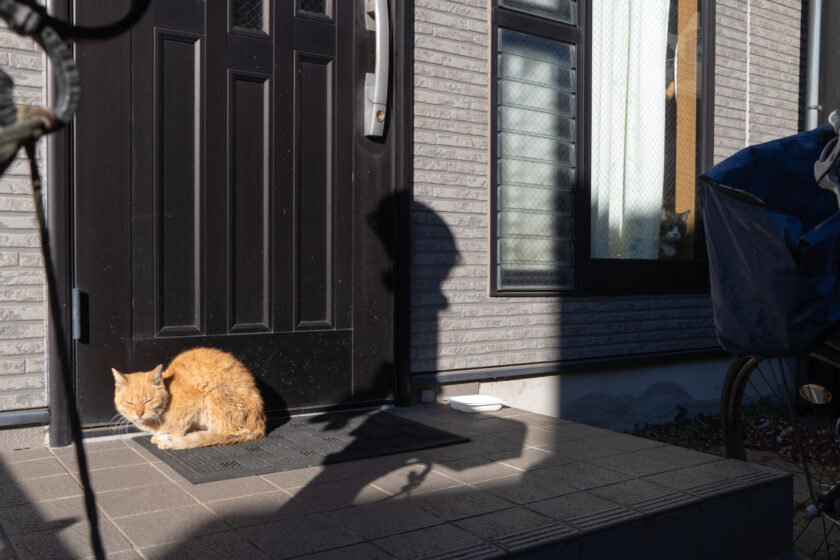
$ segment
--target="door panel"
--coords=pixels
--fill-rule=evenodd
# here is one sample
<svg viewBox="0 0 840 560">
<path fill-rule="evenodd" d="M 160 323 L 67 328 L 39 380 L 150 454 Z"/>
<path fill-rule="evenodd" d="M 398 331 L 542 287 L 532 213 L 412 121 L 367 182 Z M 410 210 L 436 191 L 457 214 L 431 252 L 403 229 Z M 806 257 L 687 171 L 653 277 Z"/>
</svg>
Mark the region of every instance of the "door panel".
<svg viewBox="0 0 840 560">
<path fill-rule="evenodd" d="M 270 412 L 393 399 L 391 288 L 385 281 L 392 257 L 366 219 L 380 199 L 390 194 L 391 143 L 379 142 L 366 153 L 360 113 L 357 80 L 363 79 L 372 46 L 360 16 L 364 2 L 335 2 L 326 16 L 299 11 L 296 0 L 268 2 L 169 0 L 155 2 L 142 22 L 108 52 L 95 46 L 78 49 L 86 90 L 77 128 L 95 121 L 101 105 L 113 113 L 113 146 L 103 146 L 104 126 L 81 134 L 74 153 L 77 199 L 95 201 L 98 212 L 76 205 L 75 285 L 89 296 L 89 339 L 76 343 L 77 393 L 85 425 L 107 424 L 113 415 L 111 367 L 129 371 L 149 369 L 188 348 L 209 344 L 235 353 L 256 375 Z M 108 149 L 122 154 L 99 180 L 114 190 L 96 202 L 96 186 L 89 180 Z M 366 169 L 366 183 L 354 194 L 353 169 Z M 353 255 L 365 256 L 369 270 L 360 276 Z M 83 70 L 85 57 L 99 64 L 98 73 Z M 123 74 L 105 80 L 112 67 Z M 102 248 L 87 245 L 97 238 Z"/>
<path fill-rule="evenodd" d="M 230 333 L 245 332 L 269 332 L 271 327 L 270 312 L 271 291 L 270 287 L 271 271 L 270 247 L 271 221 L 270 144 L 271 89 L 269 76 L 231 71 L 229 95 L 230 102 L 229 129 L 230 161 L 230 198 L 231 237 L 229 244 L 232 254 L 228 261 L 229 284 L 231 288 L 229 329 Z"/>
</svg>

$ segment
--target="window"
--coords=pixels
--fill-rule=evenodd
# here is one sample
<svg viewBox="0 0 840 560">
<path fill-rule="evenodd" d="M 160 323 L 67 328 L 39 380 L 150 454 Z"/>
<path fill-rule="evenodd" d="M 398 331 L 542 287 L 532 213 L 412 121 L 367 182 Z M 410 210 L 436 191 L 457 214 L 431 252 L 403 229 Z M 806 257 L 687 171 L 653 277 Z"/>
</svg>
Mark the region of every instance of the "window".
<svg viewBox="0 0 840 560">
<path fill-rule="evenodd" d="M 268 4 L 262 0 L 234 0 L 231 5 L 231 18 L 232 26 L 241 30 L 245 30 L 268 33 Z"/>
<path fill-rule="evenodd" d="M 704 23 L 711 21 L 709 0 L 499 0 L 494 10 L 494 101 L 493 234 L 494 294 L 557 292 L 592 293 L 703 289 L 707 280 L 703 240 L 696 208 L 696 176 L 710 164 L 709 131 L 705 119 L 709 105 L 709 40 Z"/>
</svg>

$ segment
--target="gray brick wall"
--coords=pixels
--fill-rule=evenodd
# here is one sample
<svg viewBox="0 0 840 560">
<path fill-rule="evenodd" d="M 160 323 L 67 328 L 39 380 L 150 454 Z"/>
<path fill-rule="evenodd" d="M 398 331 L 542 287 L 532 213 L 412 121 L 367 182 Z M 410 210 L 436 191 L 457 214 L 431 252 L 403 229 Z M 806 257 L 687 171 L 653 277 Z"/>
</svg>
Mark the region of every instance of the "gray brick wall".
<svg viewBox="0 0 840 560">
<path fill-rule="evenodd" d="M 717 162 L 746 146 L 770 140 L 797 132 L 799 119 L 800 37 L 804 2 L 797 0 L 716 0 L 715 104 L 715 138 L 714 157 Z"/>
<path fill-rule="evenodd" d="M 411 342 L 413 372 L 445 371 L 642 353 L 702 349 L 716 346 L 708 295 L 687 295 L 580 298 L 489 298 L 489 138 L 490 94 L 489 0 L 416 0 L 415 21 L 414 210 L 412 214 L 413 254 Z M 715 160 L 719 160 L 746 145 L 796 131 L 798 119 L 799 40 L 800 10 L 797 0 L 717 0 L 715 92 Z"/>
<path fill-rule="evenodd" d="M 34 212 L 27 160 L 19 158 L 0 180 L 0 411 L 28 409 L 46 406 L 46 321 L 45 286 L 37 222 Z M 0 67 L 12 76 L 15 83 L 15 98 L 18 103 L 42 104 L 44 97 L 44 57 L 32 41 L 0 28 Z M 40 146 L 39 157 L 44 149 Z"/>
</svg>

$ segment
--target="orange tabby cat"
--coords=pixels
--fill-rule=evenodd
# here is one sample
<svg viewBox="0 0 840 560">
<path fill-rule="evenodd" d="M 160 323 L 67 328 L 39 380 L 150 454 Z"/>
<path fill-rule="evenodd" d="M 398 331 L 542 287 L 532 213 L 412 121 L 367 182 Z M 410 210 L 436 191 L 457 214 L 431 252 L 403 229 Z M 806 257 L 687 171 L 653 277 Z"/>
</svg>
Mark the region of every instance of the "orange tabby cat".
<svg viewBox="0 0 840 560">
<path fill-rule="evenodd" d="M 153 371 L 124 374 L 112 368 L 115 381 L 115 404 L 118 412 L 142 430 L 153 434 L 151 441 L 162 449 L 183 449 L 214 445 L 239 443 L 259 439 L 265 435 L 265 416 L 262 399 L 253 377 L 247 368 L 229 353 L 210 348 L 196 348 L 184 352 L 175 357 L 166 370 L 160 364 Z"/>
</svg>

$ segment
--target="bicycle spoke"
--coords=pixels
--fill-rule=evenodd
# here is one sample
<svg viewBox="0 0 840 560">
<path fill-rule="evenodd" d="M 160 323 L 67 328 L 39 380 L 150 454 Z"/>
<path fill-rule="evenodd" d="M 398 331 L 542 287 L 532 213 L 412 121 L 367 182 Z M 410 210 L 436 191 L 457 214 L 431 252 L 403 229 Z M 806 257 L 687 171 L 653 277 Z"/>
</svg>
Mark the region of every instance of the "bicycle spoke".
<svg viewBox="0 0 840 560">
<path fill-rule="evenodd" d="M 734 362 L 727 375 L 722 406 L 722 419 L 728 455 L 757 461 L 793 475 L 795 488 L 793 543 L 804 554 L 814 547 L 818 558 L 839 558 L 840 509 L 834 514 L 832 502 L 840 479 L 840 440 L 835 427 L 834 408 L 826 405 L 832 402 L 832 396 L 824 389 L 825 379 L 821 370 L 809 368 L 803 361 L 777 358 L 770 359 L 752 358 Z M 818 507 L 821 515 L 808 516 L 806 506 Z"/>
</svg>

